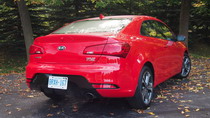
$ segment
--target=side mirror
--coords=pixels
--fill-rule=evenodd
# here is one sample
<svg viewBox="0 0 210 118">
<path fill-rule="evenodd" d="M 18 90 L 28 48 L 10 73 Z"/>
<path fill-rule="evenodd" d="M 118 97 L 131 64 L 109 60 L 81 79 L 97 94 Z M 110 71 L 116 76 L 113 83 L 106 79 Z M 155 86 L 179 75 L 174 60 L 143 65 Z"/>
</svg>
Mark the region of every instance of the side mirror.
<svg viewBox="0 0 210 118">
<path fill-rule="evenodd" d="M 177 41 L 185 41 L 186 39 L 186 37 L 182 35 L 178 35 L 177 37 Z"/>
</svg>

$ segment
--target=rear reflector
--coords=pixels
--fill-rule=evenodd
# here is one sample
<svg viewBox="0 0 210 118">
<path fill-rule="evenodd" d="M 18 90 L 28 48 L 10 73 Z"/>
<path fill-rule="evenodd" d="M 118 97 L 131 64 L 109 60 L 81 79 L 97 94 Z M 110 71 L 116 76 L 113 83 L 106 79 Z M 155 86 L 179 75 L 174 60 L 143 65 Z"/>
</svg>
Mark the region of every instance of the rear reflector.
<svg viewBox="0 0 210 118">
<path fill-rule="evenodd" d="M 44 53 L 44 49 L 42 47 L 34 45 L 31 45 L 29 51 L 30 54 L 43 54 Z"/>
<path fill-rule="evenodd" d="M 92 84 L 93 87 L 97 89 L 116 89 L 120 87 L 115 86 L 117 85 L 109 84 Z"/>
<path fill-rule="evenodd" d="M 94 55 L 103 55 L 116 56 L 126 58 L 127 54 L 128 54 L 130 49 L 130 45 L 126 43 L 112 43 L 108 44 L 105 44 L 92 46 L 86 47 L 84 51 L 83 50 L 83 54 Z"/>
</svg>

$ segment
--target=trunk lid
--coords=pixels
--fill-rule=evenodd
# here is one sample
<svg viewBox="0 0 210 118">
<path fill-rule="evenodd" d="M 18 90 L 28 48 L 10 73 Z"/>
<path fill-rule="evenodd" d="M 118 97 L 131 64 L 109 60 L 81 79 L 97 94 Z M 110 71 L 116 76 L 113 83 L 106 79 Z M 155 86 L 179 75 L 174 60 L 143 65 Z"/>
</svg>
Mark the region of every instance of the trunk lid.
<svg viewBox="0 0 210 118">
<path fill-rule="evenodd" d="M 33 61 L 41 63 L 55 63 L 74 64 L 91 64 L 95 62 L 99 59 L 100 55 L 87 55 L 83 54 L 84 49 L 89 46 L 97 45 L 102 44 L 106 44 L 108 39 L 107 34 L 105 35 L 80 35 L 75 35 L 61 34 L 57 34 L 55 35 L 49 35 L 37 38 L 34 42 L 34 46 L 35 45 L 42 47 L 44 50 L 44 54 L 32 55 L 31 56 L 31 61 Z"/>
</svg>

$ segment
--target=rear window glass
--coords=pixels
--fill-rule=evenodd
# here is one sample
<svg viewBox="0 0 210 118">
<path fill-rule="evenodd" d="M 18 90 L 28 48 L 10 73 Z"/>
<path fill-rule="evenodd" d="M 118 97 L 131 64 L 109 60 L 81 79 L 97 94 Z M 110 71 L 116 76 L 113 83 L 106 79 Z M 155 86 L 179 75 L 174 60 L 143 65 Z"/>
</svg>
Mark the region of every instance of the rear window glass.
<svg viewBox="0 0 210 118">
<path fill-rule="evenodd" d="M 118 32 L 131 22 L 132 19 L 126 19 L 128 18 L 124 19 L 111 19 L 95 20 L 88 20 L 76 22 L 70 24 L 52 33 L 55 34 L 71 34 L 78 33 L 88 33 L 105 32 L 111 32 L 116 33 Z"/>
</svg>

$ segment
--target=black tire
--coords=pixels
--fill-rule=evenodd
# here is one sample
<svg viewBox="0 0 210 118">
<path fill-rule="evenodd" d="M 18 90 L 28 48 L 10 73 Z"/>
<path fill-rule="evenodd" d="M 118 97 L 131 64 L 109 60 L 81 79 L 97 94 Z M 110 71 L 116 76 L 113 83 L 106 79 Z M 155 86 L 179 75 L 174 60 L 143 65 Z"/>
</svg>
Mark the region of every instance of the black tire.
<svg viewBox="0 0 210 118">
<path fill-rule="evenodd" d="M 180 79 L 188 77 L 189 74 L 191 70 L 191 60 L 188 54 L 186 53 L 185 53 L 183 58 L 183 62 L 181 72 L 179 74 L 178 73 L 176 77 L 180 78 Z"/>
<path fill-rule="evenodd" d="M 151 70 L 148 66 L 144 66 L 141 71 L 139 79 L 137 88 L 135 94 L 132 98 L 128 98 L 128 101 L 131 107 L 133 108 L 142 109 L 146 109 L 150 106 L 151 100 L 153 96 L 153 88 L 154 90 L 153 86 L 154 82 L 153 74 Z"/>
<path fill-rule="evenodd" d="M 52 100 L 59 101 L 65 99 L 65 93 L 60 91 L 63 91 L 61 90 L 57 90 L 49 89 L 46 89 L 42 90 L 45 95 L 46 96 L 52 99 Z"/>
</svg>

